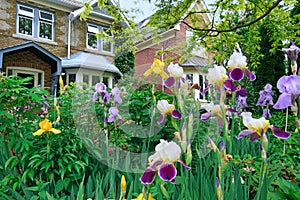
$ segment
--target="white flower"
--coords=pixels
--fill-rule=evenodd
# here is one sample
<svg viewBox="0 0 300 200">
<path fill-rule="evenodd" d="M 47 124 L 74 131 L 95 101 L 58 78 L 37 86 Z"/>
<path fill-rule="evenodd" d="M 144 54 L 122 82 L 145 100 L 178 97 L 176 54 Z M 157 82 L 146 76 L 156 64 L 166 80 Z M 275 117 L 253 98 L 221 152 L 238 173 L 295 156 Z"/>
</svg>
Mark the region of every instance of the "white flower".
<svg viewBox="0 0 300 200">
<path fill-rule="evenodd" d="M 250 112 L 244 112 L 240 115 L 243 117 L 243 124 L 250 130 L 255 131 L 260 137 L 262 134 L 262 129 L 265 133 L 270 127 L 270 125 L 269 120 L 267 120 L 263 117 L 256 119 L 252 118 L 252 113 Z"/>
<path fill-rule="evenodd" d="M 171 114 L 172 112 L 175 108 L 175 107 L 173 104 L 169 104 L 167 100 L 159 100 L 157 104 L 157 107 L 160 112 L 164 114 Z"/>
<path fill-rule="evenodd" d="M 174 142 L 168 142 L 162 139 L 161 138 L 160 142 L 155 148 L 156 153 L 149 157 L 149 161 L 150 163 L 154 163 L 157 161 L 161 161 L 171 163 L 175 162 L 180 158 L 181 152 L 181 148 Z"/>
<path fill-rule="evenodd" d="M 183 68 L 178 65 L 179 64 L 174 64 L 171 62 L 167 69 L 170 75 L 174 77 L 175 78 L 184 78 L 184 73 Z"/>
<path fill-rule="evenodd" d="M 216 66 L 215 64 L 214 68 L 212 68 L 208 69 L 208 73 L 207 78 L 209 82 L 209 83 L 214 84 L 219 87 L 222 87 L 224 85 L 224 81 L 229 77 L 226 74 L 226 69 L 222 66 Z"/>
<path fill-rule="evenodd" d="M 228 66 L 230 69 L 239 68 L 246 68 L 247 64 L 246 60 L 247 58 L 240 52 L 232 52 L 234 53 L 230 56 L 230 60 L 228 62 Z"/>
</svg>

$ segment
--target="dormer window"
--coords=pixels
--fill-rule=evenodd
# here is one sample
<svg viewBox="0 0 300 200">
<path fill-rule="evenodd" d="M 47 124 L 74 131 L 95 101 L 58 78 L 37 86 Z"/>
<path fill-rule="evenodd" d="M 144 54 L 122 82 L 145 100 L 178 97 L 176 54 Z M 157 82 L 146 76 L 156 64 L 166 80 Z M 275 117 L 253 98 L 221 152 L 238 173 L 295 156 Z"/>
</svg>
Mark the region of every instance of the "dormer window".
<svg viewBox="0 0 300 200">
<path fill-rule="evenodd" d="M 88 24 L 87 25 L 87 48 L 92 49 L 94 49 L 100 51 L 113 53 L 113 44 L 107 39 L 101 39 L 97 37 L 97 33 L 104 30 L 108 37 L 112 37 L 112 34 L 109 32 L 107 27 L 104 27 L 100 25 Z"/>
<path fill-rule="evenodd" d="M 36 38 L 40 38 L 53 41 L 54 35 L 54 14 L 51 12 L 40 9 L 35 7 L 31 7 L 26 5 L 21 4 L 17 4 L 17 33 L 20 34 L 25 35 Z"/>
</svg>

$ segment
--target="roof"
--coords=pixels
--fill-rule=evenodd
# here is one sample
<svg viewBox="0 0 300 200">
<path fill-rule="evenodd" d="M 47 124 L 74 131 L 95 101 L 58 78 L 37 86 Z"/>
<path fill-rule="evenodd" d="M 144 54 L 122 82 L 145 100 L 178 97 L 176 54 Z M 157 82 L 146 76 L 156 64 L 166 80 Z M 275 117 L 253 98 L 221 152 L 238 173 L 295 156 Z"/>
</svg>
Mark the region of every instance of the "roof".
<svg viewBox="0 0 300 200">
<path fill-rule="evenodd" d="M 205 58 L 197 56 L 189 58 L 186 60 L 181 64 L 179 64 L 183 67 L 196 67 L 207 66 L 208 64 L 207 60 Z"/>
<path fill-rule="evenodd" d="M 27 42 L 29 43 L 25 43 L 17 45 L 11 46 L 1 49 L 0 50 L 0 69 L 2 68 L 3 62 L 3 58 L 4 54 L 8 54 L 16 52 L 29 50 L 39 56 L 39 57 L 47 62 L 51 63 L 57 67 L 56 71 L 57 75 L 61 74 L 62 70 L 61 59 L 42 47 L 36 43 L 34 42 Z"/>
<path fill-rule="evenodd" d="M 88 69 L 99 70 L 97 71 L 109 72 L 117 74 L 121 76 L 122 76 L 122 74 L 116 66 L 103 56 L 95 54 L 83 52 L 78 52 L 72 55 L 71 55 L 70 59 L 66 58 L 68 57 L 62 58 L 62 67 L 65 68 L 75 68 L 80 67 Z"/>
</svg>

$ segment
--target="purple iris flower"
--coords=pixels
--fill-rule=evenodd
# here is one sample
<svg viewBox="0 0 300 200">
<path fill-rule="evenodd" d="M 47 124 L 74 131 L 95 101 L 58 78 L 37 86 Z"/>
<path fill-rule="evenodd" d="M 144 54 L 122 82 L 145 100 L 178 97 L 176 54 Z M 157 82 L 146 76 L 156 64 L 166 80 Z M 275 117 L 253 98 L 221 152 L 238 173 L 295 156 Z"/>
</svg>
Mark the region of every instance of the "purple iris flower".
<svg viewBox="0 0 300 200">
<path fill-rule="evenodd" d="M 262 89 L 259 94 L 260 94 L 260 96 L 256 105 L 257 106 L 266 106 L 267 104 L 272 105 L 274 105 L 273 101 L 273 97 L 272 86 L 271 84 L 266 84 L 263 91 Z"/>
<path fill-rule="evenodd" d="M 154 180 L 157 173 L 162 180 L 167 181 L 174 183 L 177 175 L 177 171 L 174 165 L 175 162 L 179 162 L 188 170 L 191 168 L 184 163 L 184 162 L 179 159 L 181 154 L 181 148 L 174 142 L 168 142 L 162 139 L 161 138 L 160 142 L 155 148 L 156 153 L 148 157 L 149 163 L 149 167 L 146 168 L 140 179 L 140 181 L 144 184 L 149 184 L 153 183 Z"/>
<path fill-rule="evenodd" d="M 299 47 L 297 47 L 294 43 L 293 41 L 290 47 L 291 48 L 283 48 L 282 50 L 288 57 L 292 62 L 294 60 L 295 62 L 298 58 L 298 55 L 300 51 Z"/>
<path fill-rule="evenodd" d="M 266 109 L 263 109 L 263 117 L 267 118 L 271 118 L 272 116 L 269 109 L 268 108 L 264 108 Z"/>
<path fill-rule="evenodd" d="M 249 129 L 241 131 L 237 137 L 237 139 L 240 139 L 246 136 L 250 136 L 250 141 L 254 141 L 263 137 L 266 133 L 268 129 L 272 129 L 271 130 L 276 138 L 286 139 L 290 137 L 290 133 L 285 132 L 274 126 L 269 123 L 269 120 L 267 120 L 263 117 L 262 117 L 258 119 L 252 118 L 252 113 L 248 112 L 244 112 L 240 115 L 243 117 L 243 125 Z"/>
<path fill-rule="evenodd" d="M 111 95 L 113 96 L 115 103 L 120 104 L 122 103 L 122 98 L 120 97 L 121 91 L 116 87 L 114 87 L 111 91 Z"/>
<path fill-rule="evenodd" d="M 276 103 L 273 107 L 273 108 L 278 109 L 284 109 L 290 106 L 294 109 L 297 108 L 296 101 L 295 101 L 300 95 L 300 76 L 296 75 L 292 75 L 288 76 L 284 76 L 279 79 L 277 83 L 277 87 L 282 94 L 279 97 Z"/>
<path fill-rule="evenodd" d="M 237 107 L 240 108 L 246 108 L 247 106 L 247 102 L 246 101 L 247 97 L 245 96 L 246 97 L 240 96 L 238 96 L 237 103 Z"/>
<path fill-rule="evenodd" d="M 110 123 L 116 120 L 116 118 L 117 116 L 119 120 L 122 120 L 122 118 L 120 114 L 119 115 L 119 111 L 117 107 L 112 107 L 110 108 L 109 109 L 109 113 L 108 122 Z"/>
<path fill-rule="evenodd" d="M 95 87 L 95 91 L 96 90 L 93 96 L 92 101 L 95 102 L 98 100 L 98 95 L 100 95 L 104 102 L 105 103 L 110 101 L 110 94 L 108 93 L 106 85 L 104 83 L 100 82 L 101 83 L 97 83 Z"/>
<path fill-rule="evenodd" d="M 239 96 L 245 97 L 247 94 L 248 93 L 246 89 L 244 88 L 238 88 L 236 92 L 236 96 L 238 97 Z"/>
</svg>

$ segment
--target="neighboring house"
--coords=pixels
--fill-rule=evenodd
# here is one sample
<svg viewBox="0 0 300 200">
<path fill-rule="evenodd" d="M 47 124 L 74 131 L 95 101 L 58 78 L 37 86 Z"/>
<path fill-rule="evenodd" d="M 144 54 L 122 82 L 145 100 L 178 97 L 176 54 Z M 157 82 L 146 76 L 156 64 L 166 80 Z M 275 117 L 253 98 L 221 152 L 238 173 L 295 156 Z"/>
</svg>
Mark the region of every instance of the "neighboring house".
<svg viewBox="0 0 300 200">
<path fill-rule="evenodd" d="M 189 30 L 187 26 L 183 23 L 180 23 L 166 31 L 162 31 L 159 33 L 160 37 L 159 43 L 155 42 L 151 34 L 146 34 L 145 36 L 147 39 L 137 44 L 138 49 L 135 56 L 136 75 L 141 77 L 146 70 L 149 69 L 155 57 L 163 61 L 169 57 L 174 57 L 172 58 L 180 57 L 180 51 L 176 50 L 172 51 L 167 51 L 166 54 L 159 57 L 155 56 L 157 51 L 161 50 L 165 51 L 170 48 L 175 47 L 180 47 L 181 50 L 185 49 L 193 32 Z M 182 66 L 187 77 L 192 83 L 196 83 L 200 85 L 202 89 L 206 87 L 206 74 L 205 70 L 209 64 L 209 60 L 208 55 L 206 55 L 205 49 L 202 48 L 198 50 L 193 52 L 193 57 L 187 58 L 184 62 L 178 63 Z M 191 5 L 190 9 L 194 9 L 199 12 L 205 8 L 205 4 L 201 1 L 196 1 Z M 201 14 L 203 23 L 211 23 L 211 17 L 207 14 Z M 147 26 L 148 19 L 146 19 L 137 24 L 141 29 Z M 202 96 L 198 90 L 195 95 L 195 99 L 203 100 L 205 97 Z M 163 83 L 161 79 L 158 83 L 159 84 Z"/>
<path fill-rule="evenodd" d="M 91 4 L 94 8 L 92 12 L 88 17 L 87 21 L 80 21 L 79 16 L 83 9 L 82 0 L 0 0 L 0 70 L 8 75 L 12 75 L 16 74 L 22 77 L 33 77 L 31 84 L 27 87 L 44 87 L 51 88 L 51 93 L 56 93 L 57 83 L 59 75 L 62 75 L 67 85 L 71 82 L 85 82 L 90 86 L 94 85 L 98 82 L 102 81 L 110 87 L 113 87 L 114 79 L 122 75 L 118 68 L 113 65 L 114 57 L 114 47 L 112 43 L 104 39 L 97 39 L 96 34 L 101 30 L 105 30 L 109 28 L 114 19 L 102 9 L 101 11 L 97 6 L 97 0 L 91 0 Z M 108 3 L 118 6 L 112 0 Z"/>
</svg>

